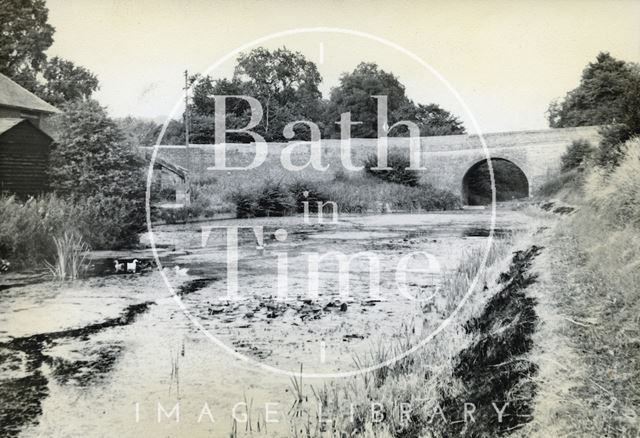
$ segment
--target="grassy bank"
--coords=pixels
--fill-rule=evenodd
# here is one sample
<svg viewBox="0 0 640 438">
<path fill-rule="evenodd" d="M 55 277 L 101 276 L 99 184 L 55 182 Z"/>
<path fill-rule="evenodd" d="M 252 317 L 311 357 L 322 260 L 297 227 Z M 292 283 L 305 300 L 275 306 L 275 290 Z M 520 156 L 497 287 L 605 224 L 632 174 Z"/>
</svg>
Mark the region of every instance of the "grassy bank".
<svg viewBox="0 0 640 438">
<path fill-rule="evenodd" d="M 536 354 L 532 357 L 540 366 L 539 384 L 540 388 L 533 420 L 526 433 L 541 436 L 637 436 L 640 431 L 638 412 L 640 404 L 640 296 L 640 162 L 640 142 L 628 142 L 625 158 L 618 167 L 605 173 L 594 168 L 584 176 L 584 184 L 578 188 L 565 186 L 555 196 L 578 204 L 576 213 L 564 219 L 549 233 L 547 254 L 541 259 L 540 271 L 547 273 L 538 293 L 541 303 L 540 310 L 543 322 L 536 338 Z"/>
<path fill-rule="evenodd" d="M 292 392 L 298 395 L 292 415 L 292 430 L 295 436 L 353 436 L 402 437 L 429 436 L 447 437 L 459 434 L 466 436 L 495 436 L 519 428 L 528 420 L 525 416 L 533 409 L 531 376 L 536 370 L 528 362 L 519 360 L 531 349 L 535 322 L 534 301 L 527 296 L 526 288 L 536 280 L 528 268 L 540 250 L 532 244 L 532 232 L 507 240 L 496 240 L 489 253 L 486 266 L 482 265 L 483 249 L 471 252 L 457 270 L 448 277 L 442 287 L 442 299 L 424 306 L 423 333 L 432 333 L 460 303 L 471 286 L 474 277 L 479 274 L 478 281 L 468 299 L 440 333 L 420 348 L 390 365 L 349 379 L 333 381 L 320 388 L 303 388 Z M 359 367 L 363 368 L 383 362 L 417 345 L 421 339 L 415 326 L 406 325 L 405 329 L 373 348 L 367 356 L 354 359 Z M 491 402 L 496 402 L 499 410 L 505 402 L 511 404 L 504 412 L 504 420 L 499 422 Z M 474 420 L 465 421 L 464 409 L 467 402 L 475 404 Z M 532 231 L 541 224 L 532 220 Z M 512 248 L 523 248 L 518 252 L 511 254 Z M 321 421 L 319 411 L 323 419 L 330 418 L 330 423 Z"/>
</svg>

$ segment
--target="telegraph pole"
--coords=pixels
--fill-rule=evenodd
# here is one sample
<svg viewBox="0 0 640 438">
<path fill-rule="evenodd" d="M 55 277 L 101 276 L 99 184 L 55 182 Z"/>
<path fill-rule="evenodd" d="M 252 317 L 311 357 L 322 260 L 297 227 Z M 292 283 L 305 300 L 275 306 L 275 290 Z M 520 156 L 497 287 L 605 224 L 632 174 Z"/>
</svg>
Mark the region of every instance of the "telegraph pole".
<svg viewBox="0 0 640 438">
<path fill-rule="evenodd" d="M 188 78 L 188 70 L 184 70 L 185 88 L 184 86 L 185 94 L 185 108 L 184 117 L 185 135 L 185 139 L 187 171 L 190 172 L 192 168 L 191 156 L 189 144 L 189 126 L 190 122 L 189 103 L 188 93 L 189 89 Z M 185 176 L 184 185 L 185 183 L 185 194 L 184 205 L 189 206 L 190 204 L 190 185 L 189 176 L 188 172 Z"/>
<path fill-rule="evenodd" d="M 188 71 L 186 70 L 184 71 L 185 87 L 184 86 L 185 94 L 185 111 L 184 115 L 185 135 L 185 144 L 188 149 L 189 146 L 189 128 L 190 120 L 189 109 L 188 92 L 189 88 L 188 83 Z"/>
</svg>

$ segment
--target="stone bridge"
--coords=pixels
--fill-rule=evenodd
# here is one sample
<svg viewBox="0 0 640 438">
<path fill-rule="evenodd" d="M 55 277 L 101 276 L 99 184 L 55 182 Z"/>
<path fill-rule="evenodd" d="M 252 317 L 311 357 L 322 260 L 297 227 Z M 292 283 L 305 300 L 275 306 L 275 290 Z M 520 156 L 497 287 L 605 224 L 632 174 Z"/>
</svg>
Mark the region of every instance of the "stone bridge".
<svg viewBox="0 0 640 438">
<path fill-rule="evenodd" d="M 522 181 L 516 191 L 522 196 L 530 196 L 548 179 L 559 172 L 561 156 L 572 141 L 580 139 L 589 140 L 594 146 L 599 142 L 598 126 L 586 127 L 491 133 L 483 135 L 487 148 L 485 152 L 478 135 L 461 135 L 426 137 L 421 138 L 422 163 L 426 169 L 421 171 L 421 180 L 436 187 L 449 190 L 461 196 L 466 203 L 470 202 L 468 193 L 470 185 L 474 184 L 473 173 L 489 159 L 492 163 L 503 162 L 510 166 L 514 181 Z M 253 184 L 266 178 L 288 180 L 297 179 L 328 180 L 334 177 L 337 171 L 343 171 L 340 159 L 340 140 L 322 140 L 322 162 L 330 166 L 325 173 L 308 168 L 298 172 L 286 171 L 281 164 L 281 151 L 288 143 L 268 143 L 268 157 L 262 165 L 254 169 L 239 171 L 208 170 L 214 163 L 214 145 L 160 146 L 158 157 L 188 169 L 195 178 L 214 178 L 225 186 Z M 226 144 L 227 166 L 246 166 L 254 160 L 255 148 L 252 144 Z M 351 161 L 357 166 L 376 151 L 377 139 L 351 139 Z M 309 146 L 298 146 L 292 157 L 293 164 L 305 164 L 309 158 Z M 388 142 L 390 151 L 408 149 L 409 138 L 389 137 Z M 153 147 L 141 147 L 148 157 Z"/>
</svg>

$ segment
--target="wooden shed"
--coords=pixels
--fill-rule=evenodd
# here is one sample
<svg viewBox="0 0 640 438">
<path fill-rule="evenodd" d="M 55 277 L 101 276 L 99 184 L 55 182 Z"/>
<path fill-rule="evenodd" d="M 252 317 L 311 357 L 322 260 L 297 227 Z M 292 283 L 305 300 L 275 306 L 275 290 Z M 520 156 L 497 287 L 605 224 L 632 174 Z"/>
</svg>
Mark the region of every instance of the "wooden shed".
<svg viewBox="0 0 640 438">
<path fill-rule="evenodd" d="M 5 76 L 0 73 L 0 194 L 14 194 L 21 198 L 37 195 L 48 190 L 47 173 L 52 138 L 40 128 L 40 123 L 46 116 L 60 111 Z"/>
</svg>

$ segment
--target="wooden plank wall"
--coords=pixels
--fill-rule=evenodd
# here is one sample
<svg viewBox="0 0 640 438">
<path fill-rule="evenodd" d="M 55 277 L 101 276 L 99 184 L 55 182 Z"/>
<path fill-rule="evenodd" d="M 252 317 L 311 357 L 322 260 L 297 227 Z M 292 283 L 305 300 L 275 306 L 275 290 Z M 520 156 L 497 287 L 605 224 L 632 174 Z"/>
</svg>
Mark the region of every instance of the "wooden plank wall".
<svg viewBox="0 0 640 438">
<path fill-rule="evenodd" d="M 0 192 L 7 194 L 15 194 L 21 198 L 31 197 L 49 190 L 47 174 L 51 139 L 27 122 L 23 122 L 11 129 L 0 135 Z"/>
</svg>

